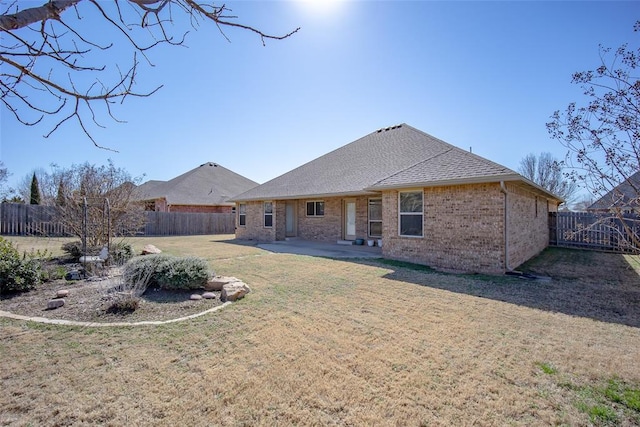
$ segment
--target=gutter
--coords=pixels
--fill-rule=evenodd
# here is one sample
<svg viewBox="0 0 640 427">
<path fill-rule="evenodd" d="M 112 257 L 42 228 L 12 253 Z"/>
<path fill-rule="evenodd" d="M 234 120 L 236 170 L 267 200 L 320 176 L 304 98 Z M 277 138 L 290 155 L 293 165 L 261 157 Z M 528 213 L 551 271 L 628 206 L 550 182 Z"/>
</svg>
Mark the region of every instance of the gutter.
<svg viewBox="0 0 640 427">
<path fill-rule="evenodd" d="M 507 272 L 511 272 L 512 270 L 509 265 L 509 251 L 508 236 L 509 238 L 508 231 L 508 193 L 505 184 L 502 179 L 500 182 L 500 187 L 501 191 L 504 195 L 504 220 L 503 218 L 504 224 L 504 250 L 505 268 Z"/>
</svg>

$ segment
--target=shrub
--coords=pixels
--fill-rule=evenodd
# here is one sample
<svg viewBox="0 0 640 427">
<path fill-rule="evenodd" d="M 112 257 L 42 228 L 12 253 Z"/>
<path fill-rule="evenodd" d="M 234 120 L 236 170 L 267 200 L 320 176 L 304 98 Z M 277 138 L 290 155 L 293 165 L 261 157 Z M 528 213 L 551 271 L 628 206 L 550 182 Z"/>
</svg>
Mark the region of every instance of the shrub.
<svg viewBox="0 0 640 427">
<path fill-rule="evenodd" d="M 84 255 L 82 248 L 82 241 L 71 241 L 73 242 L 68 242 L 62 245 L 61 249 L 71 258 L 76 262 L 80 257 Z M 102 248 L 100 247 L 95 247 L 87 246 L 87 255 L 93 256 L 97 256 Z"/>
<path fill-rule="evenodd" d="M 119 242 L 111 246 L 109 253 L 109 262 L 112 264 L 121 265 L 125 263 L 134 256 L 134 250 L 130 243 L 123 242 Z M 82 249 L 82 241 L 72 241 L 62 245 L 62 249 L 72 260 L 77 261 L 82 256 L 84 255 Z M 92 256 L 98 256 L 103 247 L 94 246 L 87 246 L 87 255 Z"/>
<path fill-rule="evenodd" d="M 164 254 L 157 254 L 155 255 L 148 255 L 132 258 L 125 266 L 123 277 L 125 282 L 130 283 L 141 280 L 145 276 L 149 275 L 148 286 L 155 286 L 165 289 L 198 289 L 202 287 L 213 274 L 210 270 L 206 260 L 196 257 L 176 257 Z"/>
<path fill-rule="evenodd" d="M 125 297 L 114 300 L 107 308 L 106 311 L 107 313 L 123 315 L 133 313 L 139 306 L 139 298 L 133 295 Z"/>
<path fill-rule="evenodd" d="M 132 258 L 133 258 L 134 254 L 133 248 L 131 244 L 124 242 L 118 242 L 112 246 L 109 256 L 109 261 L 113 264 L 120 265 L 124 264 Z"/>
<path fill-rule="evenodd" d="M 59 280 L 64 278 L 67 272 L 66 268 L 61 265 L 45 265 L 41 267 L 41 273 L 42 281 L 45 282 Z"/>
<path fill-rule="evenodd" d="M 211 276 L 208 264 L 204 259 L 196 257 L 177 257 L 175 258 L 170 258 L 161 263 L 160 262 L 157 280 L 159 287 L 166 289 L 199 289 L 205 284 Z"/>
<path fill-rule="evenodd" d="M 10 241 L 0 237 L 0 293 L 10 293 L 27 291 L 35 288 L 41 282 L 41 267 L 40 263 L 34 256 L 20 255 L 18 251 Z"/>
</svg>

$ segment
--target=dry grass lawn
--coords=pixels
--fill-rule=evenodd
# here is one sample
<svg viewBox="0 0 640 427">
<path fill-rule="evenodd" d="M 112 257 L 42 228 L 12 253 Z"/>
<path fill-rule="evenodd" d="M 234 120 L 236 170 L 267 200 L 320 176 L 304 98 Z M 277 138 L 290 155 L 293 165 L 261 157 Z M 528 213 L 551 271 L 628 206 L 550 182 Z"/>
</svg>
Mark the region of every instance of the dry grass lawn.
<svg viewBox="0 0 640 427">
<path fill-rule="evenodd" d="M 0 425 L 136 425 L 143 426 L 268 425 L 640 425 L 640 284 L 636 257 L 562 250 L 550 251 L 524 268 L 555 277 L 550 283 L 503 277 L 446 275 L 408 264 L 367 260 L 339 260 L 270 253 L 254 247 L 234 244 L 228 236 L 198 236 L 183 238 L 135 239 L 135 248 L 149 241 L 171 253 L 204 256 L 218 274 L 237 276 L 254 290 L 248 297 L 216 313 L 187 322 L 157 327 L 115 328 L 60 327 L 0 318 L 0 384 Z M 624 308 L 608 303 L 607 294 L 615 301 L 626 301 Z"/>
</svg>

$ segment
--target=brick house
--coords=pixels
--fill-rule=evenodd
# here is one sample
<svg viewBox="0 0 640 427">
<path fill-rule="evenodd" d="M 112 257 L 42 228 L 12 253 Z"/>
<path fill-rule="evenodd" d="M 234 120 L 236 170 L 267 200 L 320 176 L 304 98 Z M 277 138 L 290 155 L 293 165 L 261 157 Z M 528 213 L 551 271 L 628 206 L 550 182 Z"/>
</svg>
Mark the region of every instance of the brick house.
<svg viewBox="0 0 640 427">
<path fill-rule="evenodd" d="M 562 200 L 508 168 L 446 143 L 406 124 L 376 131 L 233 198 L 238 205 L 236 238 L 263 241 L 283 240 L 290 237 L 328 242 L 362 239 L 381 239 L 383 257 L 420 263 L 444 270 L 489 273 L 502 273 L 515 268 L 544 249 L 548 244 L 548 213 L 555 211 Z"/>
<path fill-rule="evenodd" d="M 229 201 L 230 196 L 247 191 L 259 184 L 213 162 L 207 162 L 179 176 L 168 181 L 148 181 L 137 187 L 134 193 L 136 200 L 145 203 L 145 209 L 151 211 L 168 212 L 232 213 L 236 203 Z"/>
</svg>

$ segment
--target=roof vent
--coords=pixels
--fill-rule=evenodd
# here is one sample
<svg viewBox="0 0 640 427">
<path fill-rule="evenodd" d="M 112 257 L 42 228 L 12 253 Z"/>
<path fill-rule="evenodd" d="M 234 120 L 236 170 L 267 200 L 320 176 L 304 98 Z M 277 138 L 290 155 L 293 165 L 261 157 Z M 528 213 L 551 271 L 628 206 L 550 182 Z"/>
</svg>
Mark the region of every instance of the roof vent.
<svg viewBox="0 0 640 427">
<path fill-rule="evenodd" d="M 381 133 L 383 131 L 387 131 L 397 129 L 402 127 L 402 125 L 395 125 L 395 126 L 383 128 L 378 129 L 377 132 L 377 133 Z"/>
</svg>

